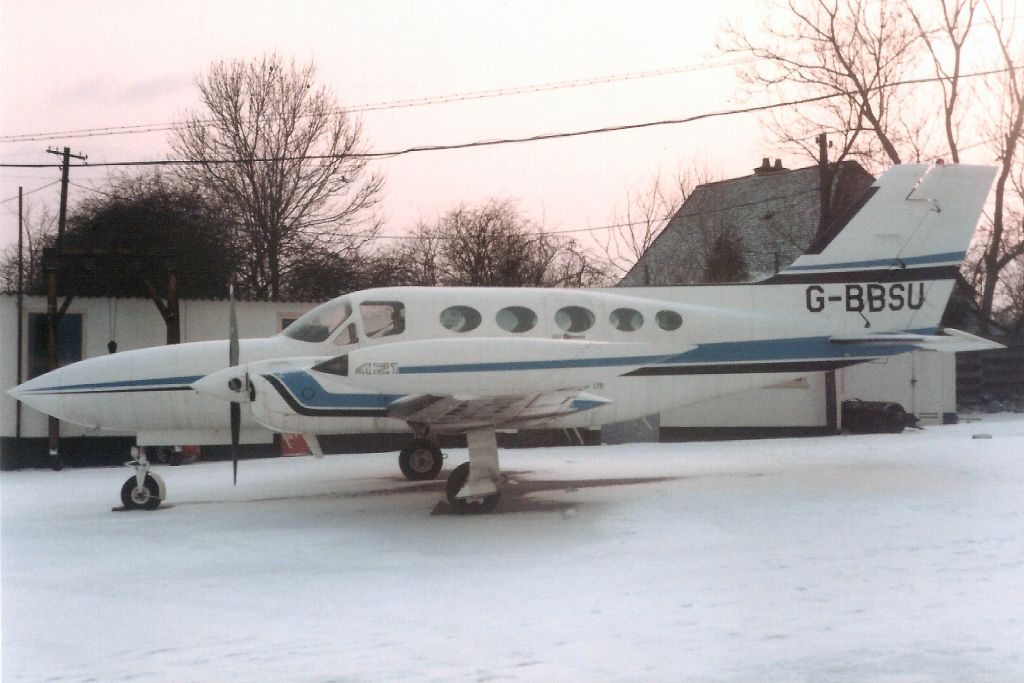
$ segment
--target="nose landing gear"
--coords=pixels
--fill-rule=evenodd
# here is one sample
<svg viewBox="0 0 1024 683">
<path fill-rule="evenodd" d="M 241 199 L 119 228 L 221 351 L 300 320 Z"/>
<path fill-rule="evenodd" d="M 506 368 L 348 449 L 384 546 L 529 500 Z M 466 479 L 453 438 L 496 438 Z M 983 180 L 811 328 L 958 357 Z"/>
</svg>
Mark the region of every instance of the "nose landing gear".
<svg viewBox="0 0 1024 683">
<path fill-rule="evenodd" d="M 166 486 L 161 476 L 150 471 L 150 465 L 144 449 L 139 447 L 133 447 L 132 452 L 134 459 L 124 464 L 135 469 L 135 474 L 126 481 L 121 490 L 121 500 L 125 510 L 155 510 L 166 497 Z"/>
</svg>

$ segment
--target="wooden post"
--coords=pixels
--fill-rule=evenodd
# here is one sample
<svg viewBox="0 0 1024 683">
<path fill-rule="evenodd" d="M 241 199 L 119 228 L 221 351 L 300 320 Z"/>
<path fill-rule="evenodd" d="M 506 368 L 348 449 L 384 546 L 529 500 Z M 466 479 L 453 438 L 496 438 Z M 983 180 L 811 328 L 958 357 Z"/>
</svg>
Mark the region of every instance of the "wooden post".
<svg viewBox="0 0 1024 683">
<path fill-rule="evenodd" d="M 17 301 L 17 347 L 16 360 L 17 364 L 16 375 L 16 385 L 21 385 L 23 378 L 23 344 L 24 288 L 23 273 L 24 269 L 23 252 L 23 189 L 19 185 L 18 200 L 18 268 Z M 16 424 L 15 437 L 21 439 L 21 428 L 22 406 L 19 399 L 16 403 Z"/>
<path fill-rule="evenodd" d="M 181 335 L 176 270 L 173 264 L 168 264 L 168 271 L 167 298 L 167 314 L 166 318 L 167 336 L 167 344 L 178 344 L 181 340 Z"/>
<path fill-rule="evenodd" d="M 48 369 L 52 371 L 59 367 L 58 346 L 58 313 L 57 309 L 58 283 L 58 268 L 54 258 L 45 259 L 44 268 L 47 280 L 47 347 Z M 48 454 L 55 462 L 59 462 L 60 421 L 51 415 L 48 419 Z"/>
</svg>

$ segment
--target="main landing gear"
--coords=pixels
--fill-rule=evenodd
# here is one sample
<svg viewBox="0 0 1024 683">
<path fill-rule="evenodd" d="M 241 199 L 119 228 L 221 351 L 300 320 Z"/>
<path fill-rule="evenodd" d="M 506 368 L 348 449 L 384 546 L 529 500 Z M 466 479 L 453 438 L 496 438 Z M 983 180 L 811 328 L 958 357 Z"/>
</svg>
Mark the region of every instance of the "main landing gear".
<svg viewBox="0 0 1024 683">
<path fill-rule="evenodd" d="M 166 497 L 166 486 L 161 476 L 150 470 L 150 465 L 144 448 L 134 446 L 132 450 L 133 460 L 124 464 L 135 469 L 135 474 L 124 483 L 121 490 L 121 500 L 125 509 L 130 510 L 138 509 L 149 510 L 155 510 Z"/>
<path fill-rule="evenodd" d="M 493 429 L 484 429 L 466 432 L 469 452 L 469 462 L 460 465 L 451 472 L 446 483 L 446 497 L 453 511 L 457 514 L 474 514 L 491 512 L 497 507 L 501 496 L 498 486 L 504 481 L 500 471 L 495 433 Z"/>
<path fill-rule="evenodd" d="M 399 466 L 402 473 L 409 480 L 416 481 L 433 480 L 441 471 L 444 457 L 438 445 L 427 438 L 416 438 L 405 447 L 399 454 Z"/>
<path fill-rule="evenodd" d="M 445 486 L 446 497 L 454 514 L 484 513 L 494 511 L 500 500 L 499 486 L 503 481 L 499 466 L 496 437 L 493 429 L 481 429 L 467 432 L 469 462 L 459 465 L 450 473 Z M 411 481 L 433 480 L 442 469 L 444 457 L 436 442 L 428 437 L 428 433 L 424 429 L 416 431 L 416 438 L 400 451 L 399 466 L 404 476 Z"/>
</svg>

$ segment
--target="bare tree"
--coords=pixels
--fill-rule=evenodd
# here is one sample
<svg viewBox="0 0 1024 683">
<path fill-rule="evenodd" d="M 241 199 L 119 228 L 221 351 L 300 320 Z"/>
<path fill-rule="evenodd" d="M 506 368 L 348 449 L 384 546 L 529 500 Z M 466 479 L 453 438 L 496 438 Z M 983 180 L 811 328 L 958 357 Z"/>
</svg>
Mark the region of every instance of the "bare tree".
<svg viewBox="0 0 1024 683">
<path fill-rule="evenodd" d="M 948 154 L 954 162 L 960 161 L 963 150 L 989 143 L 999 164 L 991 211 L 979 230 L 981 241 L 973 246 L 964 274 L 976 288 L 982 332 L 986 331 L 1000 308 L 1014 300 L 1009 290 L 1024 254 L 1024 238 L 1018 217 L 1023 199 L 1013 180 L 1020 168 L 1024 133 L 1024 106 L 1022 73 L 1024 48 L 1008 11 L 995 11 L 987 0 L 942 0 L 926 10 L 911 0 L 787 0 L 757 34 L 746 35 L 736 26 L 729 27 L 725 49 L 750 55 L 756 60 L 742 72 L 749 85 L 793 97 L 835 96 L 824 101 L 782 111 L 771 122 L 776 138 L 784 144 L 811 152 L 808 142 L 815 128 L 837 134 L 843 142 L 834 163 L 848 155 L 856 157 L 873 169 L 906 159 L 929 160 Z M 988 81 L 972 90 L 974 107 L 966 109 L 964 65 L 970 50 L 980 55 L 995 46 L 1000 56 Z M 935 83 L 902 86 L 916 65 L 931 67 Z M 965 145 L 968 135 L 976 139 Z"/>
<path fill-rule="evenodd" d="M 719 47 L 729 53 L 746 55 L 755 58 L 741 67 L 740 76 L 755 90 L 771 92 L 776 100 L 822 97 L 819 101 L 774 111 L 768 127 L 779 141 L 804 151 L 811 159 L 817 159 L 816 135 L 823 132 L 841 143 L 833 161 L 840 162 L 849 156 L 858 159 L 867 167 L 876 170 L 882 164 L 901 164 L 902 150 L 924 124 L 924 116 L 915 121 L 896 108 L 908 87 L 899 85 L 912 73 L 918 54 L 912 47 L 919 38 L 911 17 L 897 3 L 884 0 L 789 0 L 770 6 L 760 30 L 748 32 L 735 23 L 729 25 Z"/>
<path fill-rule="evenodd" d="M 573 238 L 545 233 L 536 223 L 521 215 L 512 201 L 493 199 L 480 206 L 461 205 L 438 218 L 434 224 L 420 223 L 407 241 L 397 248 L 398 259 L 405 267 L 399 270 L 407 279 L 406 284 L 465 286 L 515 286 L 580 287 L 602 283 L 605 279 L 603 265 L 590 255 Z"/>
<path fill-rule="evenodd" d="M 26 292 L 44 292 L 42 269 L 42 259 L 43 249 L 52 245 L 56 237 L 57 229 L 57 217 L 46 204 L 33 204 L 26 202 L 24 209 L 24 220 L 23 287 Z M 16 242 L 7 247 L 0 255 L 0 285 L 5 292 L 16 292 L 18 283 L 18 246 Z"/>
<path fill-rule="evenodd" d="M 1014 35 L 1014 24 L 1012 20 L 998 18 L 986 1 L 986 8 L 1004 69 L 991 84 L 991 94 L 996 107 L 990 111 L 987 127 L 999 165 L 995 186 L 991 223 L 986 231 L 984 251 L 981 261 L 980 318 L 983 332 L 987 332 L 1000 291 L 1001 275 L 1008 270 L 1012 280 L 1017 277 L 1024 264 L 1024 172 L 1024 112 L 1024 42 L 1019 35 Z M 1003 292 L 1013 302 L 1013 292 Z"/>
<path fill-rule="evenodd" d="M 958 140 L 959 122 L 957 107 L 961 90 L 961 78 L 965 44 L 974 24 L 974 18 L 981 0 L 939 0 L 942 16 L 942 26 L 936 30 L 929 27 L 919 10 L 915 8 L 912 0 L 903 0 L 906 10 L 912 18 L 917 29 L 919 39 L 924 44 L 931 59 L 943 96 L 943 126 L 949 152 L 954 163 L 960 163 Z M 944 38 L 942 44 L 935 39 L 936 32 Z"/>
<path fill-rule="evenodd" d="M 649 269 L 649 264 L 641 261 L 641 257 L 651 246 L 696 187 L 718 179 L 707 167 L 693 166 L 686 170 L 680 169 L 672 180 L 666 181 L 661 173 L 655 174 L 645 186 L 626 191 L 624 208 L 615 212 L 611 220 L 614 227 L 608 230 L 600 244 L 612 274 L 619 279 L 636 266 L 644 269 L 637 282 L 643 286 L 655 285 L 655 279 Z"/>
<path fill-rule="evenodd" d="M 353 255 L 372 238 L 377 227 L 368 215 L 379 200 L 384 179 L 366 168 L 361 124 L 339 107 L 332 93 L 315 83 L 315 65 L 298 66 L 272 53 L 252 62 L 216 62 L 196 80 L 205 110 L 190 112 L 171 134 L 171 146 L 181 158 L 200 163 L 184 166 L 182 172 L 197 189 L 210 194 L 227 208 L 235 224 L 239 252 L 243 254 L 241 280 L 253 297 L 277 299 L 294 264 L 310 250 Z"/>
</svg>

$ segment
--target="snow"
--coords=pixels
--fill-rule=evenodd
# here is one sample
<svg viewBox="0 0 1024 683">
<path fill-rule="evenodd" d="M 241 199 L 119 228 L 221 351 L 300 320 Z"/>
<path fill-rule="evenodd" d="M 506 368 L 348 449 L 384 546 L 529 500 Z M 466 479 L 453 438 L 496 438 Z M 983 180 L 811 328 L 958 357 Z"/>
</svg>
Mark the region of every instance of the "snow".
<svg viewBox="0 0 1024 683">
<path fill-rule="evenodd" d="M 160 469 L 167 482 L 171 506 L 154 512 L 111 512 L 128 469 L 3 472 L 0 476 L 0 537 L 3 681 L 484 681 L 488 680 L 779 681 L 1021 681 L 1024 670 L 1024 416 L 1003 415 L 903 434 L 710 443 L 658 444 L 502 451 L 502 465 L 511 477 L 497 514 L 471 518 L 431 513 L 442 496 L 443 479 L 422 485 L 401 480 L 394 454 L 243 461 L 238 488 L 231 488 L 230 462 Z M 465 460 L 465 451 L 452 450 L 449 465 Z"/>
</svg>

